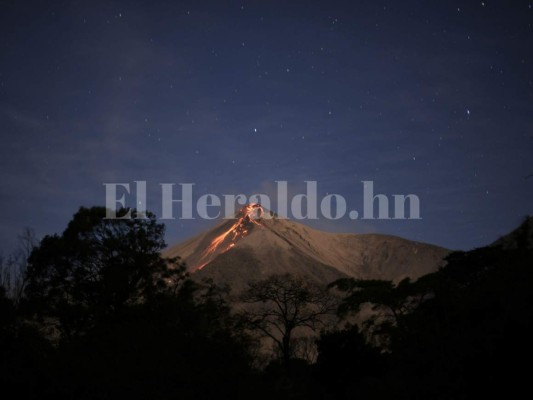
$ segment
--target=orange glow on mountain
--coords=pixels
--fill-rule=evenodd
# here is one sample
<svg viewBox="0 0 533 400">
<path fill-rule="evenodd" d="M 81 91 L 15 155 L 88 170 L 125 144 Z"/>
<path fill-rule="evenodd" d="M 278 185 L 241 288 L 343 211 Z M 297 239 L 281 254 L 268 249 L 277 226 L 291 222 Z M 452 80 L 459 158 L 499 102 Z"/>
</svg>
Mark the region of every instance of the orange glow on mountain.
<svg viewBox="0 0 533 400">
<path fill-rule="evenodd" d="M 209 261 L 207 259 L 212 255 L 217 252 L 220 254 L 229 250 L 235 246 L 237 240 L 243 238 L 248 234 L 250 225 L 254 225 L 261 226 L 261 220 L 264 214 L 264 210 L 261 205 L 255 203 L 245 205 L 237 215 L 236 221 L 230 228 L 213 239 L 210 244 L 205 250 L 200 260 L 200 264 L 197 268 L 198 270 L 203 268 Z"/>
</svg>

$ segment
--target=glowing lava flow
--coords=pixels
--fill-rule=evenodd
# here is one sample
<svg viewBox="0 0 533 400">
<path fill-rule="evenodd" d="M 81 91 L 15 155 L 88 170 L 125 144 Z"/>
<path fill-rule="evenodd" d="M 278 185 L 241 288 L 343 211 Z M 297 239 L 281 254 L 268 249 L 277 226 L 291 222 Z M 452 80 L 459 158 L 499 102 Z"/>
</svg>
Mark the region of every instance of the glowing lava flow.
<svg viewBox="0 0 533 400">
<path fill-rule="evenodd" d="M 205 260 L 217 250 L 225 241 L 228 236 L 230 237 L 231 243 L 219 252 L 223 253 L 235 246 L 236 239 L 245 237 L 248 232 L 247 224 L 254 224 L 259 226 L 261 225 L 259 221 L 262 217 L 264 213 L 264 209 L 258 204 L 249 204 L 243 208 L 239 214 L 241 215 L 233 225 L 226 231 L 216 237 L 206 249 L 201 257 L 200 262 L 204 261 L 197 267 L 198 270 L 202 268 L 209 262 Z"/>
</svg>

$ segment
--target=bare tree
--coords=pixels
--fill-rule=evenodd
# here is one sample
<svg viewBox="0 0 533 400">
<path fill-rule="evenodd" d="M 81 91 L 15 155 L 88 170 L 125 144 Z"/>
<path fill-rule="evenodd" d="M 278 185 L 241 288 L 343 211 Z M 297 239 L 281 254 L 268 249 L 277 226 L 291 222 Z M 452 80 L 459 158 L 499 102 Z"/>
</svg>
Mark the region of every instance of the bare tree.
<svg viewBox="0 0 533 400">
<path fill-rule="evenodd" d="M 10 284 L 11 280 L 10 273 L 11 273 L 10 268 L 8 268 L 6 260 L 3 254 L 0 254 L 0 287 L 4 288 L 6 292 L 8 292 L 10 288 Z"/>
<path fill-rule="evenodd" d="M 17 237 L 17 248 L 7 257 L 0 256 L 0 286 L 3 286 L 8 296 L 17 304 L 20 300 L 23 294 L 24 288 L 26 284 L 26 271 L 28 263 L 28 259 L 30 255 L 37 243 L 36 235 L 33 229 L 26 227 Z"/>
<path fill-rule="evenodd" d="M 326 290 L 306 281 L 289 274 L 273 275 L 264 280 L 249 284 L 248 288 L 241 297 L 241 301 L 249 305 L 248 310 L 244 311 L 241 315 L 249 328 L 263 335 L 272 339 L 279 349 L 283 362 L 287 365 L 293 353 L 293 333 L 296 328 L 306 328 L 315 331 L 319 326 L 323 326 L 328 315 L 332 315 L 336 308 L 336 301 Z"/>
</svg>

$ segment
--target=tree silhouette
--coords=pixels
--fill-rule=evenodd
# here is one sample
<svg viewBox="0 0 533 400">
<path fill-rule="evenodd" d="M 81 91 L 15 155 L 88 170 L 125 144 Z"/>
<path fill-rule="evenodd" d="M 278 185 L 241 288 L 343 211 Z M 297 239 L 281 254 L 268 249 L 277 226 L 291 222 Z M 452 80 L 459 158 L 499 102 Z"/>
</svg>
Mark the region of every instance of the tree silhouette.
<svg viewBox="0 0 533 400">
<path fill-rule="evenodd" d="M 41 315 L 58 321 L 61 332 L 68 335 L 84 330 L 98 318 L 102 318 L 118 312 L 126 306 L 142 302 L 154 296 L 158 291 L 165 290 L 179 283 L 184 277 L 184 267 L 174 259 L 163 259 L 159 252 L 166 246 L 163 239 L 164 225 L 157 223 L 154 214 L 148 213 L 144 219 L 136 219 L 136 211 L 132 210 L 132 219 L 105 219 L 106 211 L 103 207 L 82 208 L 75 215 L 62 235 L 45 236 L 39 245 L 30 254 L 26 277 L 27 281 L 25 291 L 30 307 Z"/>
<path fill-rule="evenodd" d="M 287 366 L 293 354 L 292 342 L 294 330 L 299 327 L 315 330 L 324 323 L 324 318 L 335 310 L 335 299 L 324 289 L 289 274 L 273 275 L 263 280 L 249 284 L 248 288 L 241 297 L 242 302 L 252 305 L 242 315 L 250 328 L 272 339 L 279 349 L 283 362 Z"/>
<path fill-rule="evenodd" d="M 28 259 L 30 255 L 37 243 L 36 235 L 33 229 L 26 227 L 17 237 L 17 246 L 15 250 L 5 258 L 0 255 L 0 286 L 3 286 L 6 292 L 6 296 L 13 300 L 14 304 L 18 305 L 23 295 L 26 282 L 26 272 Z"/>
<path fill-rule="evenodd" d="M 431 284 L 434 276 L 430 274 L 414 283 L 408 277 L 396 284 L 391 281 L 379 280 L 362 280 L 350 278 L 340 279 L 331 283 L 328 287 L 337 289 L 345 294 L 337 310 L 339 317 L 344 318 L 353 314 L 359 314 L 364 315 L 363 326 L 368 334 L 381 346 L 388 346 L 393 335 L 399 331 L 406 329 L 405 320 L 407 316 L 419 307 L 431 294 Z M 367 309 L 361 313 L 365 304 L 370 305 L 371 312 L 369 316 Z"/>
<path fill-rule="evenodd" d="M 405 278 L 396 285 L 392 281 L 378 280 L 361 280 L 350 278 L 340 279 L 330 284 L 329 287 L 334 287 L 347 294 L 338 308 L 340 316 L 345 316 L 350 313 L 357 313 L 363 304 L 368 303 L 372 304 L 374 310 L 386 311 L 394 320 L 396 324 L 401 324 L 402 317 L 412 310 L 414 306 L 418 305 L 422 299 L 417 297 L 415 302 L 415 296 L 425 294 L 422 285 L 411 282 L 409 278 Z"/>
</svg>

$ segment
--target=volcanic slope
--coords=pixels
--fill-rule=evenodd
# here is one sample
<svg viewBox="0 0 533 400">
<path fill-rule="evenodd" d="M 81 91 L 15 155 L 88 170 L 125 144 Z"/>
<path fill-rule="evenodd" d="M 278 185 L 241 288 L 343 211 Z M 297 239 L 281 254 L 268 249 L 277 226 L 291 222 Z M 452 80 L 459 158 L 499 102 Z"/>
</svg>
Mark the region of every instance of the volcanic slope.
<svg viewBox="0 0 533 400">
<path fill-rule="evenodd" d="M 322 284 L 327 283 L 342 277 L 351 277 L 363 279 L 384 279 L 398 281 L 406 277 L 414 279 L 438 269 L 449 250 L 437 246 L 408 240 L 393 236 L 377 234 L 342 234 L 319 231 L 287 219 L 278 218 L 271 212 L 256 204 L 249 204 L 241 209 L 234 219 L 225 220 L 214 228 L 182 243 L 168 248 L 163 254 L 169 257 L 180 256 L 186 263 L 194 279 L 210 278 L 216 283 L 229 284 L 236 293 L 246 287 L 248 282 L 258 280 L 272 274 L 291 273 Z"/>
</svg>

